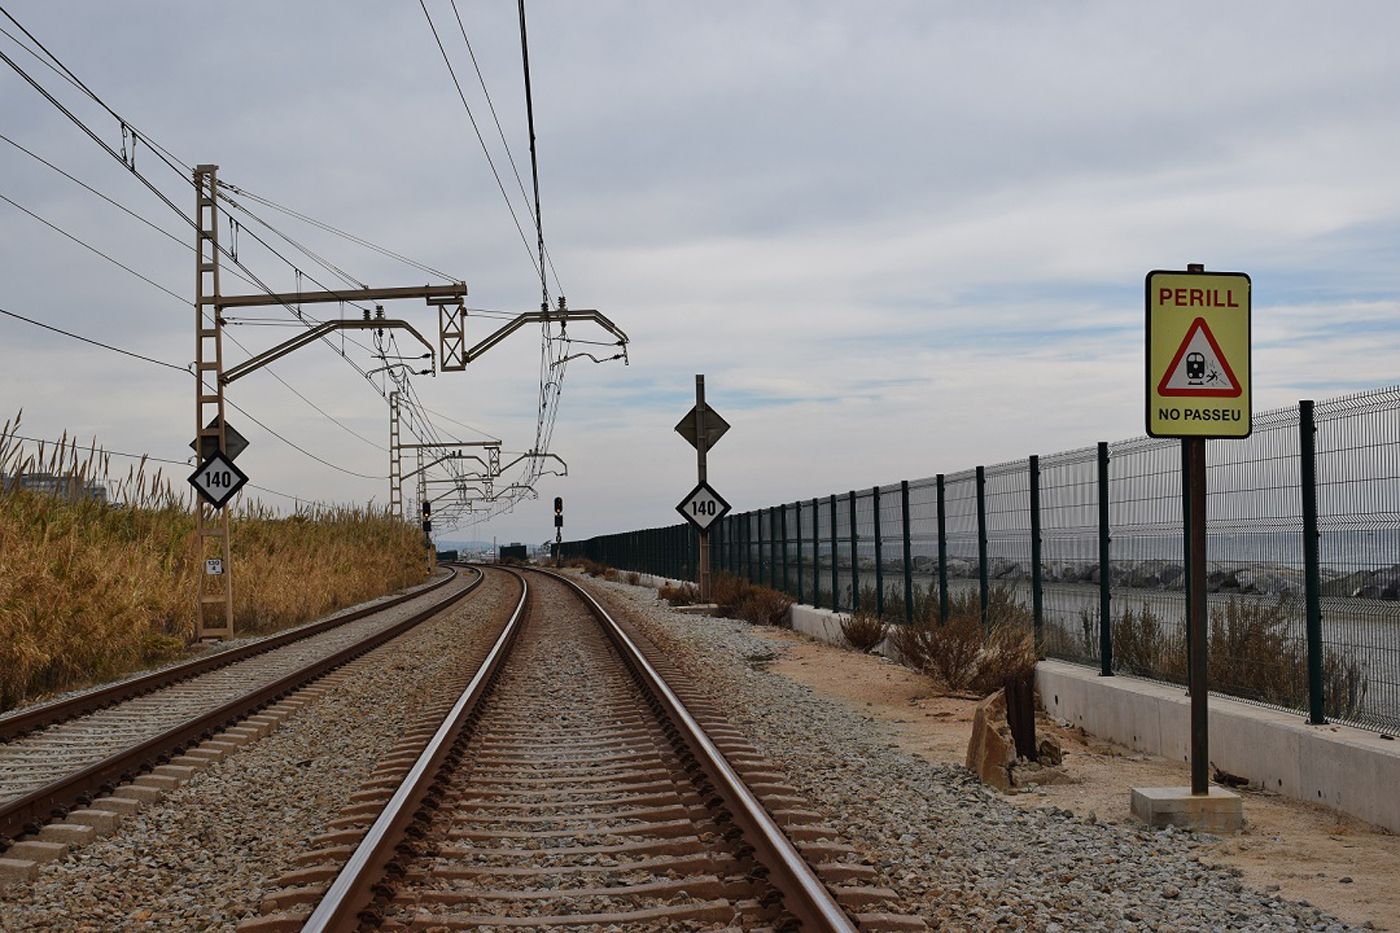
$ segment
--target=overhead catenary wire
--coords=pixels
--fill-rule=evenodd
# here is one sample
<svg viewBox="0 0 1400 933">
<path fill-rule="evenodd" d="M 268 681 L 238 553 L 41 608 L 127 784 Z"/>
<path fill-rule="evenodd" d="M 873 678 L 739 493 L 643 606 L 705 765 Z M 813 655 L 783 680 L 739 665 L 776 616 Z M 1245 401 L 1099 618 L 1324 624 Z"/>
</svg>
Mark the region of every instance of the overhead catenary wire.
<svg viewBox="0 0 1400 933">
<path fill-rule="evenodd" d="M 117 121 L 122 132 L 122 148 L 120 152 L 104 140 L 76 114 L 66 106 L 15 62 L 12 58 L 0 50 L 0 60 L 5 61 L 8 65 L 76 126 L 113 158 L 121 162 L 125 168 L 137 177 L 139 182 L 154 194 L 161 202 L 174 211 L 187 223 L 194 227 L 196 226 L 194 220 L 182 210 L 146 175 L 137 169 L 134 154 L 135 150 L 129 155 L 127 151 L 127 139 L 130 138 L 131 144 L 134 148 L 138 141 L 147 149 L 156 154 L 159 160 L 180 175 L 186 184 L 194 184 L 191 174 L 191 166 L 142 132 L 138 130 L 124 117 L 104 101 L 74 73 L 51 51 L 18 22 L 4 7 L 0 5 L 0 13 L 16 25 L 40 51 L 42 55 L 35 51 L 6 30 L 5 33 L 28 54 L 34 57 L 52 71 L 98 105 Z M 229 250 L 221 244 L 220 249 L 221 254 L 228 257 L 233 267 L 230 272 L 237 277 L 243 278 L 236 270 L 241 270 L 249 277 L 244 279 L 257 288 L 270 295 L 275 293 L 265 282 L 234 254 L 230 254 Z M 476 125 L 469 106 L 466 106 L 465 96 L 457 80 L 450 61 L 447 57 L 440 38 L 430 16 L 427 16 L 440 50 L 457 86 L 459 94 L 477 131 L 478 140 L 486 150 L 483 137 Z M 253 216 L 261 223 L 303 251 L 319 264 L 330 266 L 323 258 L 302 248 L 296 241 L 284 235 L 272 225 L 248 211 L 246 205 L 235 204 L 235 209 L 241 210 Z M 286 256 L 273 247 L 253 231 L 246 231 L 250 236 L 273 255 L 284 262 L 297 273 L 298 278 L 306 274 Z M 304 314 L 299 309 L 295 309 L 283 302 L 284 306 L 290 311 L 308 328 L 321 322 L 313 316 Z M 339 354 L 354 368 L 373 385 L 373 379 L 367 371 L 348 357 L 342 350 Z M 421 428 L 425 434 L 431 435 L 437 433 L 428 419 L 426 411 L 419 417 L 422 422 Z M 378 248 L 381 252 L 422 268 L 422 264 L 418 264 L 400 254 Z M 505 194 L 502 182 L 488 151 L 486 154 L 499 188 Z M 507 198 L 507 203 L 516 224 L 517 229 L 528 248 L 528 241 L 525 240 L 523 230 L 516 215 Z M 322 416 L 330 417 L 321 409 L 293 389 L 292 391 L 317 410 Z M 353 292 L 344 295 L 346 302 L 363 310 L 363 306 L 356 304 Z M 375 444 L 342 424 L 340 426 L 366 442 L 383 449 L 380 445 Z M 349 239 L 357 239 L 370 248 L 377 248 L 375 244 L 361 238 L 355 238 L 351 235 L 346 235 Z M 532 263 L 543 279 L 542 264 L 532 256 Z M 317 222 L 312 218 L 301 215 L 307 222 L 316 223 L 321 229 L 325 229 L 329 226 Z M 305 276 L 327 291 L 334 291 L 326 287 L 312 276 Z M 424 270 L 450 279 L 451 277 L 429 267 Z M 369 352 L 369 348 L 358 341 L 350 340 L 353 344 Z M 336 228 L 331 228 L 330 232 L 334 232 L 338 235 L 344 235 L 344 231 L 340 231 Z M 122 266 L 128 271 L 144 279 L 139 273 L 135 273 L 130 267 Z M 83 185 L 88 189 L 99 196 L 103 196 L 90 186 Z M 154 225 L 142 218 L 143 222 L 160 230 L 159 225 Z M 110 261 L 114 260 L 98 251 L 98 255 Z M 335 348 L 334 343 L 327 339 L 322 341 Z M 178 239 L 164 230 L 166 236 L 173 239 Z M 180 297 L 181 303 L 190 304 L 186 299 Z M 121 207 L 109 198 L 102 197 L 117 206 Z M 549 257 L 551 271 L 553 269 L 552 257 Z M 558 281 L 557 270 L 554 270 L 556 284 Z M 385 395 L 384 390 L 377 390 L 381 396 Z M 332 271 L 344 273 L 336 267 Z M 157 287 L 161 287 L 152 280 L 148 280 Z M 276 377 L 285 385 L 288 385 L 280 377 Z M 128 212 L 140 217 L 126 208 L 122 208 Z M 232 186 L 227 190 L 236 190 L 236 186 Z M 170 290 L 162 288 L 163 290 L 174 295 Z M 497 119 L 498 132 L 500 130 L 498 117 Z M 367 478 L 367 474 L 356 474 Z M 223 209 L 223 213 L 228 213 L 227 209 Z M 460 21 L 460 14 L 458 10 L 458 17 Z M 231 199 L 224 198 L 231 203 Z M 230 216 L 230 223 L 234 219 Z M 52 164 L 45 162 L 56 169 Z M 286 440 L 278 435 L 279 439 Z M 424 6 L 425 16 L 427 11 Z M 494 116 L 494 104 L 492 107 Z M 541 406 L 547 409 L 549 406 Z M 517 181 L 519 181 L 517 170 Z M 345 471 L 351 473 L 355 471 Z"/>
<path fill-rule="evenodd" d="M 132 358 L 182 372 L 188 375 L 194 375 L 191 369 L 166 361 L 104 343 L 75 333 L 58 328 L 4 309 L 6 315 L 80 341 L 92 345 Z M 324 465 L 348 475 L 366 479 L 379 480 L 387 479 L 387 476 L 365 474 L 357 472 L 330 462 L 290 440 L 231 400 L 225 398 L 225 402 L 276 438 L 299 452 Z"/>
<path fill-rule="evenodd" d="M 509 196 L 472 110 L 434 22 L 424 0 L 420 0 L 420 5 L 429 25 L 436 43 L 464 108 L 502 196 L 505 200 L 513 222 L 526 249 L 536 273 L 540 274 L 540 267 L 534 256 L 522 225 Z"/>
</svg>

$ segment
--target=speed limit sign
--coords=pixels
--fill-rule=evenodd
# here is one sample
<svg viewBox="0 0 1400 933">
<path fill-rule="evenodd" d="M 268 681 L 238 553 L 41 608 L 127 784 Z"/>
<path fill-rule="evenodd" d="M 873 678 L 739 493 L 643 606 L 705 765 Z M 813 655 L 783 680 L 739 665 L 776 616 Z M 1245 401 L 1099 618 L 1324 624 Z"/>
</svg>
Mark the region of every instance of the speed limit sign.
<svg viewBox="0 0 1400 933">
<path fill-rule="evenodd" d="M 676 508 L 693 526 L 703 533 L 716 521 L 724 517 L 730 510 L 730 505 L 706 483 L 700 483 Z"/>
<path fill-rule="evenodd" d="M 217 451 L 210 457 L 204 461 L 188 480 L 206 502 L 215 508 L 222 508 L 248 481 L 248 477 L 221 452 Z"/>
</svg>

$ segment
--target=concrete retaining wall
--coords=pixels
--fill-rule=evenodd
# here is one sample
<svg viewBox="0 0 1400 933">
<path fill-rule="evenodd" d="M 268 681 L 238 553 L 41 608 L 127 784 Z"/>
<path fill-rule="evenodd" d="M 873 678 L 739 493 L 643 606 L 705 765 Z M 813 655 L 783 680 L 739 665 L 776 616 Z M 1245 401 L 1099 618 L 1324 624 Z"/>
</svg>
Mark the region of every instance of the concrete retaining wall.
<svg viewBox="0 0 1400 933">
<path fill-rule="evenodd" d="M 1211 763 L 1226 772 L 1249 779 L 1252 785 L 1302 800 L 1324 804 L 1394 831 L 1400 829 L 1400 741 L 1383 739 L 1380 735 L 1341 725 L 1311 726 L 1302 714 L 1276 711 L 1212 695 L 1209 706 L 1209 740 Z M 1049 714 L 1083 727 L 1085 731 L 1147 753 L 1190 762 L 1189 701 L 1184 689 L 1120 676 L 1102 678 L 1092 669 L 1057 661 L 1041 661 L 1036 672 L 1042 703 Z"/>
</svg>

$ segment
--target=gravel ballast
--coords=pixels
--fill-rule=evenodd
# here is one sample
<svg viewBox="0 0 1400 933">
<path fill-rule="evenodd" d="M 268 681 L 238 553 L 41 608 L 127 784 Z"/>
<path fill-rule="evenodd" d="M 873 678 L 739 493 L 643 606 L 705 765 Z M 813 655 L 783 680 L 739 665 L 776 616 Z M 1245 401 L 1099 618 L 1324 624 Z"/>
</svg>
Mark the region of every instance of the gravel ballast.
<svg viewBox="0 0 1400 933">
<path fill-rule="evenodd" d="M 292 861 L 308 837 L 340 812 L 349 793 L 417 718 L 428 698 L 467 680 L 519 593 L 515 583 L 503 575 L 490 573 L 478 591 L 449 610 L 344 668 L 357 673 L 300 710 L 269 736 L 242 749 L 123 822 L 112 836 L 74 850 L 67 857 L 42 866 L 37 882 L 15 886 L 0 893 L 0 930 L 232 929 L 239 920 L 257 915 L 260 901 L 276 877 L 296 867 Z"/>
<path fill-rule="evenodd" d="M 791 780 L 880 872 L 880 882 L 900 894 L 899 910 L 923 917 L 934 930 L 1036 929 L 1050 933 L 1087 930 L 1304 930 L 1337 931 L 1355 929 L 1309 906 L 1242 885 L 1233 869 L 1204 866 L 1197 861 L 1199 841 L 1190 834 L 1099 823 L 1053 808 L 1019 810 L 962 768 L 937 765 L 897 750 L 880 725 L 763 668 L 774 656 L 772 644 L 754 635 L 746 623 L 675 613 L 642 588 L 591 580 L 586 583 L 636 625 L 710 693 L 764 755 L 783 767 Z"/>
</svg>

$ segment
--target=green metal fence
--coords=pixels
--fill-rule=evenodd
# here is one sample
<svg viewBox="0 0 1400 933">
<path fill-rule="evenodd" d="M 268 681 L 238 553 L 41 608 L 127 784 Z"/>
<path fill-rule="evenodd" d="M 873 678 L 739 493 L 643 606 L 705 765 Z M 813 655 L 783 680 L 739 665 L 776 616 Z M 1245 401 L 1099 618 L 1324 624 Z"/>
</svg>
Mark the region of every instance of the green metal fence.
<svg viewBox="0 0 1400 933">
<path fill-rule="evenodd" d="M 1102 672 L 1184 684 L 1187 668 L 1181 442 L 1144 437 L 879 486 L 822 495 L 729 515 L 711 529 L 714 569 L 785 591 L 802 602 L 828 609 L 879 613 L 894 624 L 939 624 L 955 611 L 975 612 L 984 624 L 1018 624 L 1030 628 L 1043 655 L 1096 667 Z M 1391 734 L 1400 728 L 1400 386 L 1257 414 L 1251 438 L 1208 444 L 1209 680 L 1214 690 L 1273 707 L 1305 711 L 1311 721 L 1338 720 Z M 695 579 L 699 541 L 688 525 L 673 525 L 564 543 L 564 554 L 672 578 Z"/>
</svg>

